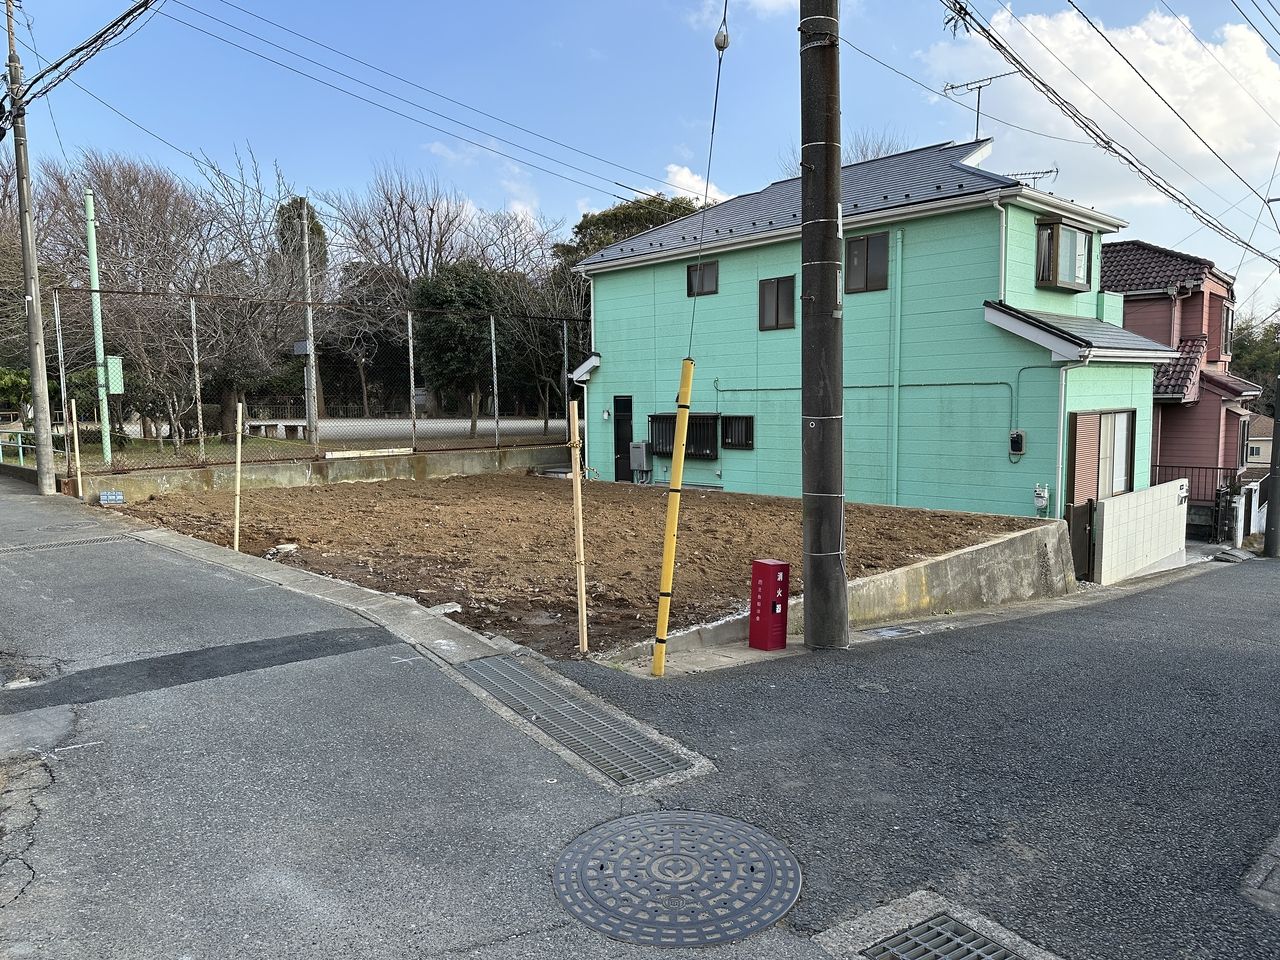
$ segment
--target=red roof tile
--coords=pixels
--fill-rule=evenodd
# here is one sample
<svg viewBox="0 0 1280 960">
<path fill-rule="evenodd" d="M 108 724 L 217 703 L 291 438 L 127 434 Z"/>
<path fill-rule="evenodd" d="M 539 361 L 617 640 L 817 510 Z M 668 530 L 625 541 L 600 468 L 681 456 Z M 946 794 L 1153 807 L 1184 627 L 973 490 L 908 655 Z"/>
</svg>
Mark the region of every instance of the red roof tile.
<svg viewBox="0 0 1280 960">
<path fill-rule="evenodd" d="M 1203 335 L 1182 338 L 1179 347 L 1179 357 L 1156 367 L 1154 394 L 1159 397 L 1177 397 L 1181 402 L 1190 403 L 1198 399 L 1202 359 L 1207 351 L 1207 337 Z"/>
<path fill-rule="evenodd" d="M 1102 248 L 1101 286 L 1103 290 L 1122 293 L 1139 290 L 1157 290 L 1172 286 L 1181 286 L 1202 283 L 1216 268 L 1212 261 L 1138 240 L 1105 243 Z M 1218 270 L 1219 277 L 1229 286 L 1234 279 Z"/>
</svg>

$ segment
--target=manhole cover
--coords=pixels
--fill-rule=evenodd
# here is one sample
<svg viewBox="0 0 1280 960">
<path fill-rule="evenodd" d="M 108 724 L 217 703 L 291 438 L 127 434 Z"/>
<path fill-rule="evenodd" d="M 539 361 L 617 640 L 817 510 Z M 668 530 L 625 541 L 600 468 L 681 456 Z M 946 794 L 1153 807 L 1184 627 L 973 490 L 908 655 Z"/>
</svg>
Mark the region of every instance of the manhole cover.
<svg viewBox="0 0 1280 960">
<path fill-rule="evenodd" d="M 608 822 L 579 837 L 565 850 L 554 872 L 555 893 L 570 913 L 591 928 L 619 941 L 658 947 L 710 945 L 737 941 L 776 922 L 798 901 L 801 885 L 800 867 L 783 843 L 746 823 L 714 814 L 690 811 L 662 811 L 629 816 Z"/>
<path fill-rule="evenodd" d="M 902 932 L 863 951 L 862 955 L 873 960 L 1023 960 L 1020 955 L 994 941 L 947 914 L 939 914 L 920 924 Z"/>
</svg>

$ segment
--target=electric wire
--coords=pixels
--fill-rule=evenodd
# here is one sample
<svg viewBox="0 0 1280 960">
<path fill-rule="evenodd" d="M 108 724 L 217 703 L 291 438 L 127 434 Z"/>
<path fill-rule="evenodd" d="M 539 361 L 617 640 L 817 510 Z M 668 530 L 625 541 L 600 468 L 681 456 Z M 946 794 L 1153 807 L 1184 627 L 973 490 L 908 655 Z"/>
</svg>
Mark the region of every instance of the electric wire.
<svg viewBox="0 0 1280 960">
<path fill-rule="evenodd" d="M 1102 148 L 1121 161 L 1152 187 L 1181 206 L 1224 238 L 1280 267 L 1280 260 L 1254 246 L 1199 205 L 1182 190 L 1162 176 L 1130 149 L 1106 133 L 1098 123 L 1072 104 L 1035 70 L 977 13 L 963 0 L 939 0 L 947 11 L 946 23 L 953 28 L 976 32 L 1003 58 L 1022 73 L 1045 98 Z"/>
<path fill-rule="evenodd" d="M 1252 242 L 1255 233 L 1263 212 L 1270 211 L 1270 204 L 1264 199 L 1261 207 L 1248 236 L 1248 240 Z M 1269 178 L 1266 192 L 1270 193 L 1278 170 L 1280 167 L 1280 151 L 1278 151 L 1273 165 L 1273 169 Z M 1243 266 L 1246 252 L 1242 251 L 1237 269 L 1234 276 L 1238 276 Z"/>
<path fill-rule="evenodd" d="M 977 108 L 963 101 L 955 99 L 884 61 L 842 36 L 840 40 L 859 54 L 932 95 L 975 113 Z M 1085 145 L 1092 145 L 1092 142 L 1075 138 L 1064 137 L 1035 130 L 1000 118 L 987 113 L 987 118 L 1003 125 L 1040 137 L 1061 142 Z"/>
<path fill-rule="evenodd" d="M 704 191 L 698 239 L 697 257 L 695 263 L 695 274 L 699 288 L 702 283 L 703 252 L 714 146 L 724 52 L 727 46 L 727 16 L 728 0 L 724 0 L 724 4 L 721 23 L 717 35 L 717 41 L 722 33 L 726 39 L 726 43 L 723 47 L 717 42 L 717 57 L 716 76 L 710 127 L 708 148 L 704 182 Z M 700 298 L 699 290 L 695 289 L 691 311 L 688 357 L 693 358 L 693 342 L 698 302 Z"/>
<path fill-rule="evenodd" d="M 612 178 L 534 149 L 431 108 L 294 50 L 192 6 L 180 0 L 171 0 L 175 4 L 269 46 L 389 98 L 479 134 L 582 174 L 603 180 L 614 186 L 652 196 L 653 192 L 640 190 Z M 652 180 L 682 192 L 694 192 L 661 178 L 655 178 L 636 171 L 631 171 L 648 180 Z M 201 28 L 165 13 L 169 19 L 196 29 Z"/>
<path fill-rule="evenodd" d="M 614 192 L 567 175 L 505 152 L 494 147 L 451 131 L 318 77 L 167 13 L 161 11 L 160 15 L 191 29 L 328 88 L 402 118 L 517 163 L 524 164 L 549 175 L 592 191 L 610 196 L 625 203 L 629 199 Z M 649 199 L 655 199 L 656 195 L 649 194 Z"/>
<path fill-rule="evenodd" d="M 1256 0 L 1251 0 L 1254 6 L 1257 10 L 1263 21 L 1271 28 L 1274 33 L 1280 34 L 1280 29 L 1278 29 L 1274 21 L 1271 20 L 1270 14 L 1267 13 Z M 1273 8 L 1274 10 L 1274 4 L 1271 4 Z"/>
<path fill-rule="evenodd" d="M 229 0 L 219 0 L 219 2 L 257 20 L 382 75 L 469 111 L 561 148 L 634 175 L 668 185 L 683 192 L 695 192 L 651 175 L 549 136 L 474 106 L 416 82 L 289 27 Z M 180 0 L 172 0 L 180 5 L 194 9 Z"/>
<path fill-rule="evenodd" d="M 1262 32 L 1257 27 L 1235 0 L 1230 0 L 1232 5 L 1246 22 L 1249 26 L 1277 56 L 1280 56 L 1280 52 Z"/>
<path fill-rule="evenodd" d="M 1182 16 L 1176 13 L 1166 0 L 1158 0 L 1161 4 L 1177 22 L 1222 69 L 1232 80 L 1262 111 L 1276 126 L 1280 128 L 1280 121 L 1271 112 L 1253 93 L 1248 86 L 1241 81 L 1199 36 L 1189 25 Z"/>
<path fill-rule="evenodd" d="M 996 0 L 997 5 L 1004 9 L 1019 27 L 1057 62 L 1066 71 L 1130 130 L 1196 183 L 1219 199 L 1228 202 L 1226 198 L 1182 164 L 1142 131 L 1059 56 L 1055 50 L 1041 39 L 1013 10 L 1008 0 Z M 984 17 L 987 29 L 1008 46 L 1008 41 L 1001 37 L 989 20 Z M 947 0 L 941 0 L 950 9 L 951 3 Z M 981 16 L 975 9 L 970 11 L 975 14 Z M 959 4 L 967 8 L 967 4 Z"/>
<path fill-rule="evenodd" d="M 59 150 L 64 160 L 69 163 L 69 158 L 64 145 L 52 106 L 52 99 L 46 98 L 45 103 Z M 23 10 L 26 28 L 31 41 L 30 50 L 35 58 L 37 65 L 41 67 L 46 63 L 38 51 L 34 34 L 32 17 Z"/>
<path fill-rule="evenodd" d="M 1176 109 L 1139 69 L 1114 43 L 1080 7 L 1075 0 L 1067 0 L 1070 6 L 1125 64 L 1198 141 L 1238 180 L 1243 184 L 1263 203 L 1264 207 L 1270 215 L 1277 232 L 1280 233 L 1280 223 L 1266 202 L 1266 198 L 1234 168 L 1218 150 L 1212 146 L 1186 118 L 1180 111 Z"/>
</svg>

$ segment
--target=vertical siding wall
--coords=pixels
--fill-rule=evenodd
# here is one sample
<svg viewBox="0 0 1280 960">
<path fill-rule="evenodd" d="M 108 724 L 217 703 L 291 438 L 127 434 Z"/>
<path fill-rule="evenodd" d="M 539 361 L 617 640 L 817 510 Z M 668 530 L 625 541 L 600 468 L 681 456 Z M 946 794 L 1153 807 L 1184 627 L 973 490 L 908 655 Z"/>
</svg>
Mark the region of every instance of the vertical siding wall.
<svg viewBox="0 0 1280 960">
<path fill-rule="evenodd" d="M 890 231 L 890 290 L 845 294 L 845 491 L 850 500 L 1034 516 L 1035 484 L 1056 488 L 1058 372 L 1047 351 L 986 323 L 982 301 L 999 297 L 999 213 L 986 208 L 850 231 L 849 235 Z M 692 410 L 755 416 L 755 450 L 721 450 L 718 461 L 688 461 L 685 481 L 752 493 L 800 495 L 799 428 L 800 419 L 799 240 L 708 256 L 719 261 L 719 294 L 698 298 L 692 353 L 696 360 Z M 681 359 L 688 350 L 693 300 L 685 295 L 688 260 L 595 274 L 596 348 L 603 358 L 588 387 L 591 466 L 606 480 L 613 477 L 613 425 L 603 417 L 616 394 L 634 397 L 634 439 L 646 439 L 648 414 L 673 412 Z M 1019 307 L 1090 316 L 1098 311 L 1098 295 L 1038 291 L 1034 284 L 1034 214 L 1009 208 L 1008 300 Z M 1138 406 L 1139 480 L 1149 477 L 1151 367 L 1141 366 L 1103 375 L 1106 384 L 1094 392 L 1110 406 Z M 796 329 L 758 332 L 758 281 L 796 274 Z M 894 377 L 891 344 L 896 305 L 900 288 L 901 345 L 896 490 L 891 480 L 895 451 L 889 415 Z M 1027 432 L 1026 454 L 1014 463 L 1007 452 L 1012 428 Z M 655 458 L 655 483 L 667 480 L 670 459 Z M 1111 403 L 1106 393 L 1122 393 L 1125 403 Z M 1094 379 L 1096 365 L 1080 380 Z"/>
<path fill-rule="evenodd" d="M 1049 312 L 1075 316 L 1092 317 L 1100 316 L 1095 293 L 1081 293 L 1036 287 L 1036 220 L 1039 215 L 1033 211 L 1020 207 L 1012 206 L 1007 208 L 1008 241 L 1006 251 L 1007 272 L 1006 281 L 1006 301 L 1024 310 Z M 1095 234 L 1092 248 L 1091 283 L 1093 290 L 1097 291 L 1101 265 L 1101 243 Z M 1112 314 L 1102 318 L 1112 322 L 1119 322 Z"/>
<path fill-rule="evenodd" d="M 1066 408 L 1069 413 L 1100 411 L 1135 410 L 1133 479 L 1135 492 L 1150 487 L 1151 456 L 1153 367 L 1143 364 L 1110 364 L 1097 362 L 1067 371 Z"/>
</svg>

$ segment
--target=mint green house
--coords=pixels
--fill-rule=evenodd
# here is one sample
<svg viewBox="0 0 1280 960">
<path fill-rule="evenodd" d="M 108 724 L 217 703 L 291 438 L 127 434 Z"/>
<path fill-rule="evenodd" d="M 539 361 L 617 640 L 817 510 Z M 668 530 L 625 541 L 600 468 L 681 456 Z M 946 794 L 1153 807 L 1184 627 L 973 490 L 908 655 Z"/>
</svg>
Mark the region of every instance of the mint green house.
<svg viewBox="0 0 1280 960">
<path fill-rule="evenodd" d="M 976 167 L 991 142 L 937 145 L 845 167 L 843 177 L 846 497 L 856 501 L 1020 515 L 1063 516 L 1066 506 L 1148 487 L 1151 457 L 1153 367 L 1175 356 L 1170 348 L 1122 329 L 1122 298 L 1098 291 L 1100 236 L 1118 230 L 1124 222 Z M 800 186 L 797 178 L 709 208 L 698 266 L 699 213 L 606 248 L 579 265 L 592 284 L 594 356 L 575 376 L 586 392 L 587 462 L 603 480 L 663 483 L 668 475 L 680 359 L 690 352 L 696 361 L 685 483 L 735 491 L 792 496 L 800 495 Z M 633 467 L 631 443 L 648 442 L 648 454 Z"/>
</svg>

